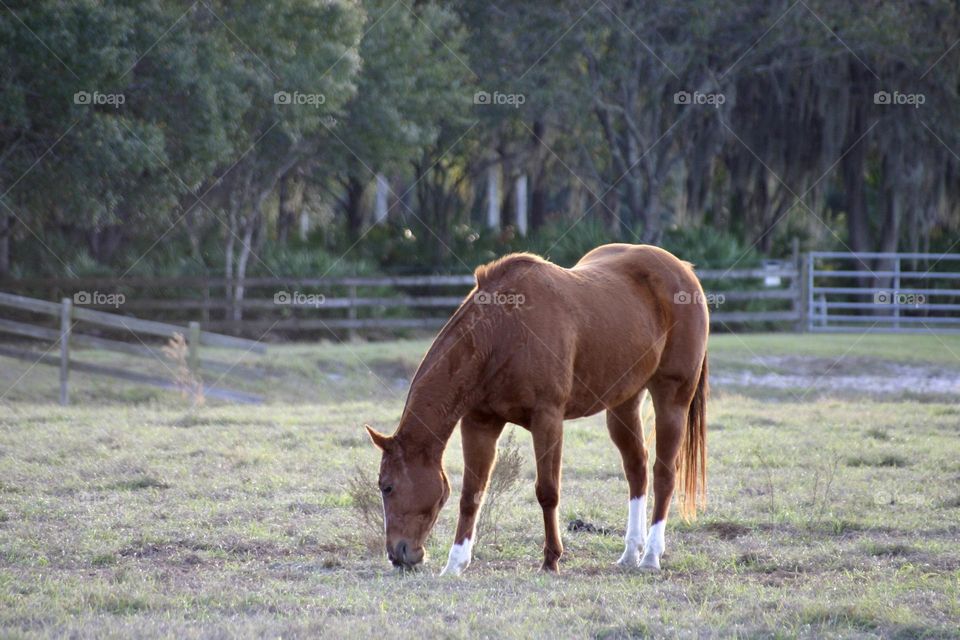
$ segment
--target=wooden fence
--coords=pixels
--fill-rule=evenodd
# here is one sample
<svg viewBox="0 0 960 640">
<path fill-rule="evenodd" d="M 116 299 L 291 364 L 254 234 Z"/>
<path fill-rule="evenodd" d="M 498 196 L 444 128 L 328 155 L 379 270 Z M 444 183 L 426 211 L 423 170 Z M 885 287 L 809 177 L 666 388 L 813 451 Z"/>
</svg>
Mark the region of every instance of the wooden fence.
<svg viewBox="0 0 960 640">
<path fill-rule="evenodd" d="M 422 275 L 402 276 L 306 278 L 249 278 L 244 281 L 246 295 L 243 300 L 230 299 L 231 281 L 221 278 L 88 278 L 49 280 L 23 280 L 0 282 L 0 288 L 37 293 L 48 292 L 50 296 L 91 296 L 91 307 L 109 310 L 110 304 L 95 304 L 107 295 L 124 295 L 121 310 L 173 322 L 200 321 L 204 328 L 234 335 L 261 339 L 268 334 L 289 337 L 320 333 L 392 333 L 403 330 L 434 330 L 441 326 L 474 285 L 473 275 Z M 806 295 L 798 262 L 784 261 L 757 268 L 697 270 L 706 291 L 716 328 L 802 328 Z"/>
<path fill-rule="evenodd" d="M 201 330 L 200 324 L 194 320 L 184 327 L 76 306 L 73 298 L 64 298 L 58 303 L 0 292 L 0 307 L 17 314 L 17 319 L 0 318 L 0 333 L 53 342 L 43 353 L 6 345 L 0 345 L 0 355 L 45 365 L 58 366 L 60 370 L 60 403 L 69 404 L 69 375 L 71 371 L 90 373 L 171 389 L 180 388 L 174 376 L 164 377 L 86 362 L 75 361 L 70 354 L 71 344 L 111 351 L 165 362 L 165 356 L 160 350 L 145 343 L 138 335 L 154 336 L 169 339 L 179 332 L 185 337 L 188 347 L 187 363 L 190 371 L 197 376 L 204 371 L 245 378 L 259 378 L 259 371 L 200 356 L 202 346 L 236 349 L 263 354 L 265 347 L 262 343 Z M 262 401 L 259 396 L 214 385 L 203 386 L 203 395 L 237 402 L 256 403 Z M 132 342 L 81 333 L 74 329 L 78 323 L 114 330 L 122 330 L 124 337 L 136 337 L 136 341 Z M 36 315 L 59 318 L 59 329 L 44 326 L 49 323 L 32 319 Z M 59 345 L 59 356 L 50 355 Z"/>
</svg>

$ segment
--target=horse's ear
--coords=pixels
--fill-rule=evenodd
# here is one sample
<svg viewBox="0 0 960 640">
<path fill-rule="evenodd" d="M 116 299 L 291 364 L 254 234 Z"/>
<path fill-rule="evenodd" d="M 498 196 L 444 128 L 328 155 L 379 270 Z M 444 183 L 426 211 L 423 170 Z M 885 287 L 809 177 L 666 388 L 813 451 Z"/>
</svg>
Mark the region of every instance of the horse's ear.
<svg viewBox="0 0 960 640">
<path fill-rule="evenodd" d="M 392 441 L 390 436 L 380 433 L 367 424 L 364 425 L 371 440 L 376 447 L 384 451 L 388 449 Z"/>
</svg>

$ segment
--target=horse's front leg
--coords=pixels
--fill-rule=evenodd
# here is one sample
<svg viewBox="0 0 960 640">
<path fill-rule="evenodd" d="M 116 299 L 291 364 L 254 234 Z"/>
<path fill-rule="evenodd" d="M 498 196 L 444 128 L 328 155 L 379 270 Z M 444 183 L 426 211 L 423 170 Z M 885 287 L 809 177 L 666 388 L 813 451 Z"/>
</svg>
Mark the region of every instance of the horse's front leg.
<svg viewBox="0 0 960 640">
<path fill-rule="evenodd" d="M 441 575 L 459 576 L 471 562 L 476 520 L 483 501 L 490 474 L 495 463 L 498 440 L 504 426 L 504 421 L 472 415 L 464 416 L 461 425 L 461 434 L 464 462 L 464 470 L 458 523 L 454 541 L 449 553 L 447 563 Z"/>
<path fill-rule="evenodd" d="M 544 555 L 542 570 L 555 573 L 559 571 L 559 561 L 563 551 L 558 518 L 558 507 L 560 494 L 561 472 L 563 415 L 557 410 L 550 410 L 534 415 L 531 426 L 535 455 L 537 459 L 536 495 L 543 512 L 545 530 Z"/>
</svg>

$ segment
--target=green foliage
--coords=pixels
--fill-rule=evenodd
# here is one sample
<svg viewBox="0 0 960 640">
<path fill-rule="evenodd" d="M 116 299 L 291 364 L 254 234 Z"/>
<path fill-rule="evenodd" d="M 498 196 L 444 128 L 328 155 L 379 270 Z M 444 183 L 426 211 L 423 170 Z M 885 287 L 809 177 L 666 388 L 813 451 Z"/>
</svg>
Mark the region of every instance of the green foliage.
<svg viewBox="0 0 960 640">
<path fill-rule="evenodd" d="M 472 97 L 465 86 L 467 70 L 444 47 L 457 48 L 461 36 L 456 17 L 451 11 L 428 3 L 411 11 L 386 0 L 367 0 L 362 3 L 367 13 L 358 54 L 364 63 L 356 94 L 345 107 L 343 121 L 335 133 L 350 147 L 346 154 L 341 145 L 333 146 L 332 160 L 346 162 L 346 168 L 354 175 L 370 178 L 370 170 L 381 171 L 395 168 L 438 137 L 440 121 L 462 111 Z"/>
<path fill-rule="evenodd" d="M 958 147 L 957 68 L 947 57 L 960 30 L 957 5 L 941 0 L 910 7 L 890 1 L 861 6 L 811 1 L 803 11 L 784 11 L 778 3 L 612 1 L 589 10 L 580 3 L 399 2 L 388 0 L 210 0 L 193 4 L 186 0 L 9 0 L 0 16 L 0 248 L 0 276 L 109 274 L 260 273 L 271 264 L 300 273 L 341 267 L 334 256 L 349 253 L 349 269 L 464 271 L 512 250 L 535 250 L 566 266 L 600 243 L 641 240 L 661 245 L 702 267 L 756 264 L 761 256 L 785 258 L 795 237 L 804 249 L 952 251 L 960 223 L 958 166 L 948 151 Z M 505 219 L 513 219 L 513 179 L 529 177 L 530 231 L 526 238 L 483 226 L 487 172 L 492 166 L 503 174 L 500 197 Z M 369 230 L 374 174 L 384 173 L 398 192 L 390 195 L 390 223 Z M 923 94 L 922 110 L 870 101 L 875 90 Z M 723 94 L 726 102 L 710 106 L 676 103 L 674 95 L 682 91 Z M 289 239 L 299 213 L 319 230 L 309 244 Z M 613 203 L 622 221 L 609 219 L 602 207 L 579 219 L 597 198 Z M 520 103 L 473 103 L 479 92 L 523 98 Z M 307 196 L 285 201 L 281 185 L 296 183 Z"/>
<path fill-rule="evenodd" d="M 661 246 L 699 268 L 726 268 L 736 264 L 742 268 L 758 266 L 761 255 L 755 246 L 745 245 L 742 239 L 728 232 L 704 227 L 679 227 L 668 230 L 665 234 Z"/>
<path fill-rule="evenodd" d="M 604 220 L 594 213 L 586 216 L 574 223 L 562 220 L 549 223 L 535 237 L 534 250 L 562 266 L 571 267 L 586 253 L 600 245 L 619 241 L 616 234 Z"/>
</svg>

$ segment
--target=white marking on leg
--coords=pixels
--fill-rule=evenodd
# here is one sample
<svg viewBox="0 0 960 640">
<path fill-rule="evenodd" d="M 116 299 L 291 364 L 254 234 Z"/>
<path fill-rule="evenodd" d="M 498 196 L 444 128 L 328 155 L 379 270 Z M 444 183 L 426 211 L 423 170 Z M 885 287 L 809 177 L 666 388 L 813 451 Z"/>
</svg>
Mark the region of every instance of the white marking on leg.
<svg viewBox="0 0 960 640">
<path fill-rule="evenodd" d="M 644 548 L 646 524 L 646 500 L 645 495 L 637 498 L 630 498 L 628 506 L 628 519 L 625 537 L 625 549 L 617 564 L 631 569 L 639 565 L 641 552 Z"/>
<path fill-rule="evenodd" d="M 467 567 L 470 563 L 472 558 L 472 539 L 467 536 L 462 543 L 454 544 L 450 549 L 446 566 L 441 573 L 442 576 L 459 576 Z"/>
<path fill-rule="evenodd" d="M 665 548 L 665 521 L 662 520 L 653 524 L 649 532 L 643 557 L 640 563 L 640 567 L 644 569 L 655 570 L 660 570 L 660 558 Z"/>
</svg>

